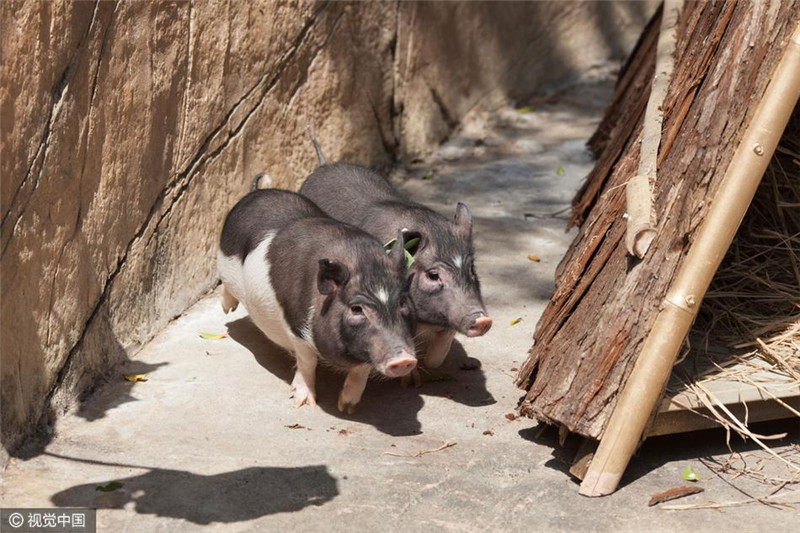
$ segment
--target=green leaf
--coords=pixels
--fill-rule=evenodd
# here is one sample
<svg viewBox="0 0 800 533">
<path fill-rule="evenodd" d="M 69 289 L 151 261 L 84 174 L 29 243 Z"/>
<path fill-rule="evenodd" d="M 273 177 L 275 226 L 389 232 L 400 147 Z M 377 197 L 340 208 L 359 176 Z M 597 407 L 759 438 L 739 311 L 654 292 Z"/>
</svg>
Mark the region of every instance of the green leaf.
<svg viewBox="0 0 800 533">
<path fill-rule="evenodd" d="M 112 492 L 124 486 L 121 482 L 117 481 L 113 481 L 105 485 L 101 485 L 96 487 L 96 491 L 108 492 Z"/>
<path fill-rule="evenodd" d="M 407 250 L 409 250 L 415 246 L 419 243 L 420 239 L 419 237 L 415 237 L 405 242 L 404 247 Z"/>
<path fill-rule="evenodd" d="M 409 269 L 413 263 L 414 259 L 412 255 L 408 250 L 404 250 L 405 257 L 406 261 L 406 268 Z"/>
<path fill-rule="evenodd" d="M 563 166 L 559 165 L 556 170 L 556 174 L 560 176 L 563 176 L 565 173 Z"/>
<path fill-rule="evenodd" d="M 228 337 L 227 333 L 211 333 L 200 331 L 199 334 L 200 337 L 207 340 L 218 340 Z"/>
<path fill-rule="evenodd" d="M 510 322 L 510 325 L 513 326 L 521 322 L 522 321 L 522 317 L 517 317 Z"/>
<path fill-rule="evenodd" d="M 524 114 L 530 113 L 534 111 L 535 111 L 535 105 L 527 105 L 529 106 L 524 106 L 517 109 L 517 112 Z"/>
<path fill-rule="evenodd" d="M 421 179 L 424 180 L 431 180 L 433 177 L 433 173 L 428 173 L 424 175 L 423 175 Z"/>
<path fill-rule="evenodd" d="M 416 245 L 417 245 L 420 239 L 417 237 L 411 239 L 404 243 L 404 250 L 406 262 L 406 268 L 409 269 L 413 263 L 414 259 L 412 254 L 408 250 Z M 387 254 L 389 254 L 397 239 L 395 238 L 384 244 L 384 248 Z M 401 233 L 405 233 L 409 230 L 403 229 Z"/>
<path fill-rule="evenodd" d="M 687 465 L 685 469 L 681 472 L 681 476 L 683 480 L 695 482 L 701 479 L 699 475 L 692 469 L 691 465 Z"/>
</svg>

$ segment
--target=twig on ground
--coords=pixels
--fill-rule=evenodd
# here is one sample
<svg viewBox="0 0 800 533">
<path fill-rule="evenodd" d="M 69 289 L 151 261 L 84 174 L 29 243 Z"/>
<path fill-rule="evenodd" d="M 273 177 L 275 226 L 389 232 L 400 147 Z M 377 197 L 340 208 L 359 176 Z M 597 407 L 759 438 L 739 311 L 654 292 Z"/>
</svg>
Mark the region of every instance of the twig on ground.
<svg viewBox="0 0 800 533">
<path fill-rule="evenodd" d="M 422 450 L 419 451 L 415 454 L 400 454 L 392 452 L 384 452 L 383 455 L 387 455 L 391 456 L 411 458 L 417 458 L 421 457 L 426 454 L 438 452 L 454 446 L 458 443 L 454 441 L 447 441 L 439 447 L 434 449 Z"/>
<path fill-rule="evenodd" d="M 667 505 L 661 506 L 661 509 L 668 510 L 685 510 L 708 509 L 714 509 L 739 506 L 754 503 L 760 503 L 773 506 L 792 509 L 792 505 L 796 504 L 800 504 L 800 491 L 792 491 L 792 492 L 781 494 L 775 494 L 760 498 L 753 498 L 742 500 L 716 503 L 712 502 L 699 504 Z M 777 501 L 777 497 L 783 497 L 788 495 L 797 497 L 795 501 Z"/>
</svg>

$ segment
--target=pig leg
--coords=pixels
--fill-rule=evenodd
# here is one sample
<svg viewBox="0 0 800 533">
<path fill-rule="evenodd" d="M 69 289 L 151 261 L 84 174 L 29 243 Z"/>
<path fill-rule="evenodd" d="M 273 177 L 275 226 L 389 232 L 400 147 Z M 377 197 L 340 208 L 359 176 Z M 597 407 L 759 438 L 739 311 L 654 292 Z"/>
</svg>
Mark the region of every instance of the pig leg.
<svg viewBox="0 0 800 533">
<path fill-rule="evenodd" d="M 402 388 L 406 389 L 411 381 L 413 381 L 415 388 L 421 388 L 422 380 L 420 372 L 418 368 L 414 368 L 410 373 L 400 378 L 400 383 Z"/>
<path fill-rule="evenodd" d="M 348 373 L 338 399 L 338 408 L 340 412 L 346 412 L 350 415 L 354 414 L 356 405 L 360 402 L 363 392 L 366 386 L 371 369 L 370 365 L 361 365 L 351 369 Z"/>
<path fill-rule="evenodd" d="M 222 302 L 222 307 L 225 314 L 226 314 L 232 311 L 235 311 L 238 306 L 239 301 L 229 292 L 227 286 L 223 285 Z"/>
<path fill-rule="evenodd" d="M 299 407 L 305 404 L 312 406 L 316 406 L 315 379 L 315 372 L 317 361 L 317 354 L 313 348 L 304 342 L 300 342 L 295 345 L 295 355 L 297 362 L 297 367 L 291 389 L 295 407 Z"/>
<path fill-rule="evenodd" d="M 426 368 L 438 368 L 443 362 L 450 350 L 456 330 L 452 329 L 445 329 L 435 333 L 432 339 L 427 346 L 427 351 L 424 359 Z"/>
</svg>

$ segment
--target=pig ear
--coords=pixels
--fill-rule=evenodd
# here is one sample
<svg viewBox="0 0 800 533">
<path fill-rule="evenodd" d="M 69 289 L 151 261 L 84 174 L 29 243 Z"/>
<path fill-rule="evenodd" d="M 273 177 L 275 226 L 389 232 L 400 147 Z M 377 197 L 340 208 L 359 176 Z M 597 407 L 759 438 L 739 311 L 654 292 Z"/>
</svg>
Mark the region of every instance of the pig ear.
<svg viewBox="0 0 800 533">
<path fill-rule="evenodd" d="M 399 231 L 397 236 L 393 241 L 391 248 L 389 251 L 390 259 L 403 271 L 410 268 L 414 260 L 414 255 L 419 248 L 421 237 L 419 233 L 403 229 Z"/>
<path fill-rule="evenodd" d="M 335 260 L 321 259 L 319 262 L 319 268 L 317 281 L 318 283 L 318 289 L 321 294 L 326 295 L 332 294 L 336 289 L 346 284 L 349 279 L 350 275 L 348 268 L 344 265 Z"/>
<path fill-rule="evenodd" d="M 459 202 L 457 205 L 454 223 L 458 231 L 468 238 L 471 237 L 472 231 L 472 217 L 470 211 L 466 205 Z"/>
<path fill-rule="evenodd" d="M 406 264 L 405 251 L 404 253 L 406 239 L 404 234 L 402 231 L 398 231 L 397 237 L 395 238 L 389 253 L 390 259 L 397 265 L 404 268 Z"/>
</svg>

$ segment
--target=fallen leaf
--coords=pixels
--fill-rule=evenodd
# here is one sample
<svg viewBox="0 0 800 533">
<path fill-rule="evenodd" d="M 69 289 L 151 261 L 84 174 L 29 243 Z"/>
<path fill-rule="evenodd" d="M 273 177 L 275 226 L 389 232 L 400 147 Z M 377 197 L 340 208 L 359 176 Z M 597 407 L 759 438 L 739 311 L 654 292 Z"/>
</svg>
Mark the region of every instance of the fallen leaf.
<svg viewBox="0 0 800 533">
<path fill-rule="evenodd" d="M 563 176 L 565 173 L 563 166 L 559 165 L 556 170 L 556 174 L 559 176 Z"/>
<path fill-rule="evenodd" d="M 148 381 L 147 374 L 124 374 L 123 376 L 126 381 L 133 382 L 140 382 L 140 381 L 144 382 Z"/>
<path fill-rule="evenodd" d="M 428 173 L 424 175 L 423 175 L 421 179 L 424 180 L 431 180 L 433 177 L 433 173 Z"/>
<path fill-rule="evenodd" d="M 518 367 L 511 367 L 510 371 L 515 372 L 517 372 L 519 370 Z"/>
<path fill-rule="evenodd" d="M 492 436 L 494 435 L 494 432 L 492 430 L 488 430 L 488 429 L 482 432 L 483 435 Z"/>
<path fill-rule="evenodd" d="M 704 491 L 704 488 L 697 486 L 685 486 L 687 485 L 673 488 L 653 495 L 648 503 L 648 506 L 653 506 L 664 502 L 673 500 L 694 494 L 700 493 Z"/>
<path fill-rule="evenodd" d="M 528 259 L 533 262 L 540 262 L 540 257 L 536 255 L 528 255 Z"/>
<path fill-rule="evenodd" d="M 521 322 L 522 321 L 522 317 L 517 317 L 510 322 L 510 325 L 513 326 Z"/>
<path fill-rule="evenodd" d="M 229 335 L 226 333 L 211 333 L 200 331 L 199 334 L 200 337 L 207 340 L 219 340 L 227 337 Z"/>
<path fill-rule="evenodd" d="M 514 413 L 508 413 L 504 415 L 507 420 L 512 421 L 519 417 Z"/>
<path fill-rule="evenodd" d="M 681 473 L 681 478 L 687 481 L 691 481 L 695 482 L 701 479 L 697 473 L 693 471 L 691 465 L 687 465 L 685 469 Z"/>
<path fill-rule="evenodd" d="M 105 492 L 112 492 L 124 486 L 121 482 L 116 481 L 112 481 L 105 485 L 97 486 L 95 490 Z"/>
<path fill-rule="evenodd" d="M 309 429 L 304 426 L 298 423 L 294 423 L 296 424 L 287 425 L 283 426 L 290 429 Z"/>
<path fill-rule="evenodd" d="M 529 106 L 524 106 L 517 109 L 517 112 L 523 114 L 531 113 L 531 112 L 535 111 L 535 105 L 527 105 Z"/>
<path fill-rule="evenodd" d="M 341 436 L 346 436 L 350 433 L 345 429 L 342 429 L 337 433 Z"/>
</svg>

